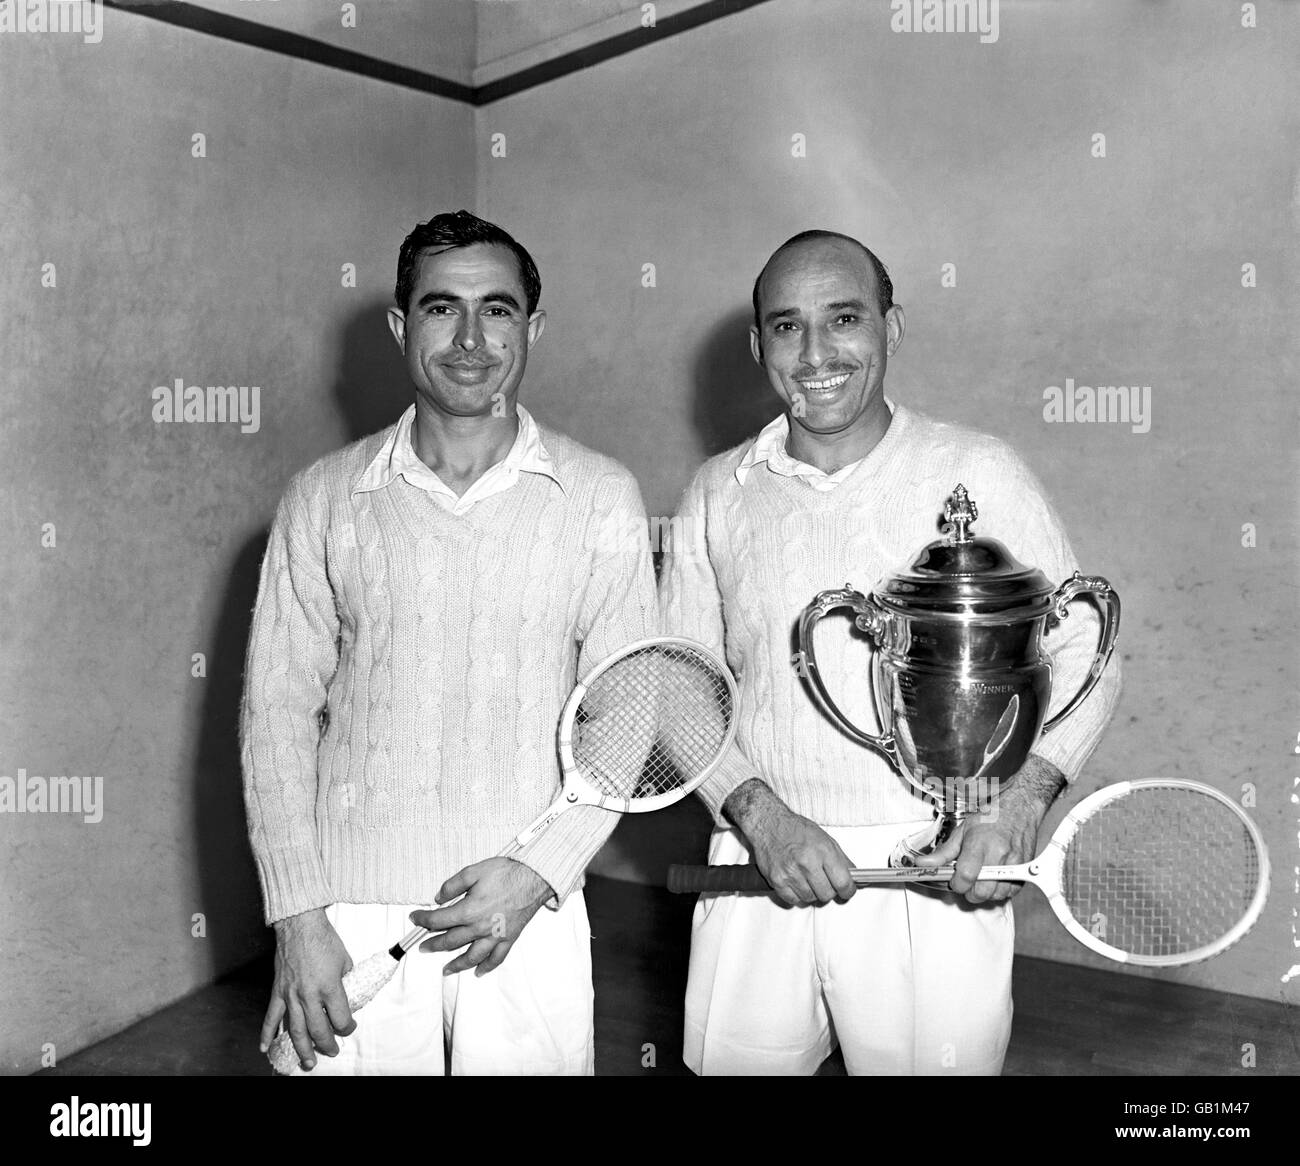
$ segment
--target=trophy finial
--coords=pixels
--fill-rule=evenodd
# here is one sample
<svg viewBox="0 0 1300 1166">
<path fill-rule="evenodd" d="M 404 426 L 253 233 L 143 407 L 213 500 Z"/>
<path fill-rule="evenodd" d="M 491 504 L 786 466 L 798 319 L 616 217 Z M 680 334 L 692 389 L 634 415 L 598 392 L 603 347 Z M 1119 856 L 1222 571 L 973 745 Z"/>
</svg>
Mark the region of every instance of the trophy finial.
<svg viewBox="0 0 1300 1166">
<path fill-rule="evenodd" d="M 970 499 L 964 486 L 959 483 L 945 505 L 944 512 L 945 524 L 942 528 L 945 535 L 951 535 L 953 543 L 964 543 L 972 541 L 968 528 L 978 517 L 978 511 L 974 502 Z"/>
</svg>

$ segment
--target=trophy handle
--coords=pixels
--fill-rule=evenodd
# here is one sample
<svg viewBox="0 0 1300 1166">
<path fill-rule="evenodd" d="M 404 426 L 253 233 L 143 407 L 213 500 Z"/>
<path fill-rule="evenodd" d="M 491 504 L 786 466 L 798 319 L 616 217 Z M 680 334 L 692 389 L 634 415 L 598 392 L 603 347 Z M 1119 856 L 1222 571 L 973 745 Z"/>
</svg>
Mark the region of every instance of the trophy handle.
<svg viewBox="0 0 1300 1166">
<path fill-rule="evenodd" d="M 870 636 L 874 646 L 878 649 L 885 618 L 867 597 L 846 584 L 844 588 L 820 592 L 800 616 L 798 631 L 799 652 L 805 673 L 811 682 L 814 693 L 825 712 L 856 740 L 876 751 L 901 772 L 901 765 L 892 731 L 876 736 L 859 729 L 840 710 L 827 691 L 817 665 L 812 643 L 812 632 L 815 625 L 831 611 L 847 606 L 857 612 L 856 626 Z"/>
<path fill-rule="evenodd" d="M 1087 677 L 1079 690 L 1064 708 L 1043 725 L 1042 733 L 1049 732 L 1075 711 L 1097 683 L 1109 660 L 1115 645 L 1120 623 L 1120 599 L 1106 579 L 1099 577 L 1087 577 L 1076 571 L 1073 576 L 1059 587 L 1052 597 L 1054 614 L 1058 621 L 1068 617 L 1067 605 L 1080 594 L 1091 593 L 1104 604 L 1103 625 L 1098 647 Z"/>
</svg>

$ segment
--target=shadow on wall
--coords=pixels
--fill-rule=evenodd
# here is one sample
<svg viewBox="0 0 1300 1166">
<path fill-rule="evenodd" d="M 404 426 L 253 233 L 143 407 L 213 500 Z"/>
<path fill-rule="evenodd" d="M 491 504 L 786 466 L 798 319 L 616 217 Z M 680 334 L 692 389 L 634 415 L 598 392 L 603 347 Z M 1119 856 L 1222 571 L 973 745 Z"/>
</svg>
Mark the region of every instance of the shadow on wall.
<svg viewBox="0 0 1300 1166">
<path fill-rule="evenodd" d="M 375 298 L 366 306 L 357 310 L 344 324 L 341 338 L 338 373 L 334 388 L 334 399 L 344 417 L 348 441 L 354 441 L 380 430 L 395 422 L 413 401 L 414 392 L 402 354 L 389 329 L 386 314 L 392 299 Z"/>
<path fill-rule="evenodd" d="M 697 356 L 694 372 L 695 392 L 693 422 L 707 458 L 733 447 L 755 434 L 783 411 L 782 401 L 770 386 L 763 371 L 752 358 L 749 331 L 754 316 L 749 306 L 729 313 L 709 333 Z"/>
<path fill-rule="evenodd" d="M 205 915 L 209 971 L 214 977 L 253 958 L 266 948 L 269 936 L 262 928 L 260 892 L 248 840 L 242 793 L 238 724 L 245 655 L 262 560 L 269 537 L 265 528 L 243 545 L 230 572 L 214 635 L 207 649 L 207 672 L 194 767 L 195 836 L 201 901 L 198 909 Z"/>
<path fill-rule="evenodd" d="M 699 799 L 692 794 L 681 802 L 653 813 L 624 815 L 615 830 L 590 867 L 591 873 L 638 884 L 662 887 L 666 885 L 668 867 L 674 863 L 703 863 L 707 861 L 708 842 L 712 828 L 712 817 Z"/>
<path fill-rule="evenodd" d="M 782 404 L 751 355 L 749 333 L 753 310 L 748 307 L 730 312 L 709 332 L 695 360 L 692 421 L 706 458 L 732 448 L 755 434 L 782 411 Z M 696 797 L 657 814 L 625 816 L 593 865 L 592 871 L 622 880 L 662 886 L 671 863 L 704 860 L 712 824 L 711 816 Z"/>
<path fill-rule="evenodd" d="M 260 889 L 248 840 L 243 798 L 239 742 L 239 710 L 247 645 L 269 531 L 265 527 L 243 545 L 230 569 L 215 631 L 207 651 L 207 676 L 193 769 L 195 817 L 194 828 L 201 901 L 197 909 L 205 915 L 209 969 L 216 976 L 258 955 L 270 945 L 270 933 L 263 927 Z M 392 424 L 412 401 L 412 391 L 401 354 L 389 331 L 385 314 L 389 302 L 378 298 L 353 314 L 343 326 L 332 402 L 341 412 L 348 443 Z"/>
</svg>

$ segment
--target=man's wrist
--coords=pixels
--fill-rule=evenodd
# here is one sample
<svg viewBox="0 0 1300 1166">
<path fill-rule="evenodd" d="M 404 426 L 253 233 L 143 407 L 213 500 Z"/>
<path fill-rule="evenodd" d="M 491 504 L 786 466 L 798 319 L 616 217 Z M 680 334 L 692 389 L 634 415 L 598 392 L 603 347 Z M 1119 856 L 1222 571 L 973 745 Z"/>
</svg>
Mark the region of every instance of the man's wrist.
<svg viewBox="0 0 1300 1166">
<path fill-rule="evenodd" d="M 1044 812 L 1051 806 L 1067 783 L 1064 775 L 1056 766 L 1032 752 L 1016 775 L 1011 790 L 1020 794 L 1025 800 L 1038 803 Z"/>
<path fill-rule="evenodd" d="M 328 922 L 324 907 L 317 907 L 301 913 L 283 918 L 274 922 L 272 926 L 278 938 L 296 931 L 318 927 Z"/>
<path fill-rule="evenodd" d="M 730 821 L 747 837 L 752 837 L 784 812 L 789 813 L 788 808 L 766 783 L 758 778 L 750 778 L 729 795 L 722 807 L 724 816 Z"/>
<path fill-rule="evenodd" d="M 526 889 L 531 892 L 535 890 L 536 894 L 530 894 L 530 901 L 539 907 L 551 900 L 559 898 L 548 880 L 532 867 L 518 859 L 511 858 L 507 860 L 521 869 L 516 873 L 526 880 Z"/>
</svg>

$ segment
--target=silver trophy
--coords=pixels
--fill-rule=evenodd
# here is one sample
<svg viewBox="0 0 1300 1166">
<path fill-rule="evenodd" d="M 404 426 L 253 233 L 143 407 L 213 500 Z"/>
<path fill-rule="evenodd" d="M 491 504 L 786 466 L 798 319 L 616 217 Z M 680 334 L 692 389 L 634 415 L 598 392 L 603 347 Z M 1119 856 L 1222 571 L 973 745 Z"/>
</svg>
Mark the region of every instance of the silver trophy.
<svg viewBox="0 0 1300 1166">
<path fill-rule="evenodd" d="M 979 513 L 960 483 L 944 507 L 944 538 L 925 547 L 909 569 L 888 578 L 867 596 L 849 586 L 819 593 L 801 616 L 798 632 L 801 657 L 813 690 L 828 715 L 856 740 L 882 754 L 907 781 L 936 804 L 936 820 L 923 831 L 897 844 L 890 865 L 910 866 L 945 842 L 968 813 L 983 807 L 1017 774 L 1037 741 L 1075 711 L 1097 683 L 1114 649 L 1120 618 L 1120 599 L 1104 578 L 1075 575 L 1055 588 L 1040 570 L 1020 564 L 998 540 L 973 535 L 969 529 Z M 875 707 L 882 733 L 874 736 L 851 723 L 832 700 L 818 669 L 812 643 L 813 627 L 828 613 L 847 606 L 857 613 L 855 625 L 869 636 L 874 646 L 872 675 Z M 1069 602 L 1086 593 L 1102 606 L 1103 627 L 1088 676 L 1068 704 L 1044 724 L 1052 688 L 1052 665 L 1040 646 L 1045 627 L 1066 618 Z"/>
</svg>

